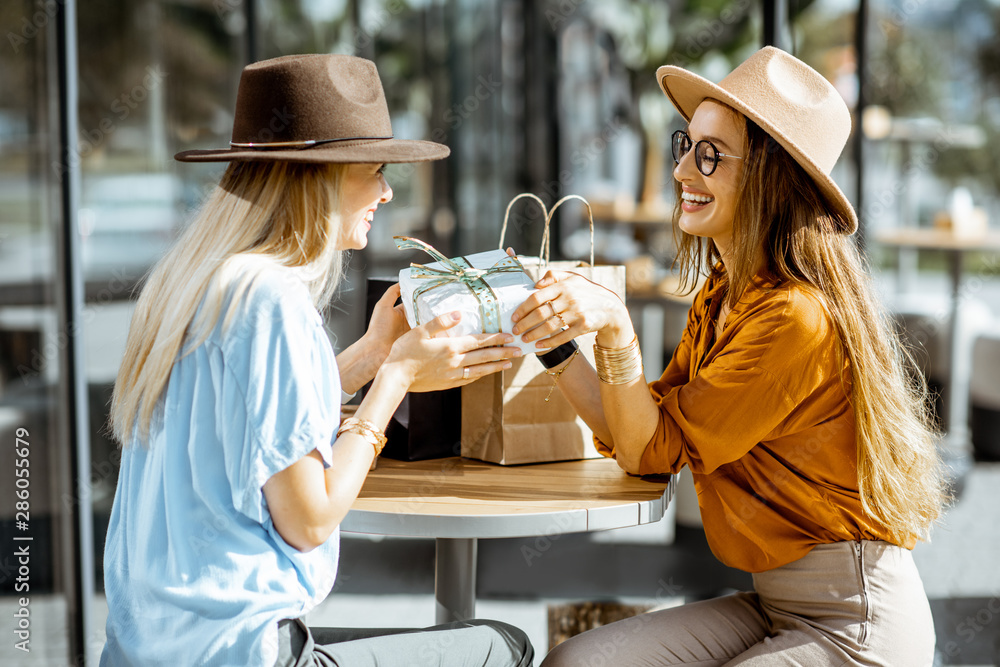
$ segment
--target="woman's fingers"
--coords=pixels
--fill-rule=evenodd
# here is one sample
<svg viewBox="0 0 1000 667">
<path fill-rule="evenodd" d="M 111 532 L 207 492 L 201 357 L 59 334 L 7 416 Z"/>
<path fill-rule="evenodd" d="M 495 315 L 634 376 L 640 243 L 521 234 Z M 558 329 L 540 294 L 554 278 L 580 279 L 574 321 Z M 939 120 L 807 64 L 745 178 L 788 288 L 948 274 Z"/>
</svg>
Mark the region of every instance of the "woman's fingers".
<svg viewBox="0 0 1000 667">
<path fill-rule="evenodd" d="M 514 333 L 519 334 L 532 328 L 554 315 L 557 311 L 557 307 L 553 302 L 559 299 L 562 290 L 556 287 L 534 291 L 512 314 L 512 320 L 515 324 Z"/>
<path fill-rule="evenodd" d="M 572 327 L 564 331 L 557 331 L 549 336 L 538 339 L 535 343 L 536 353 L 542 354 L 572 340 L 578 336 L 581 332 L 575 332 Z"/>
<path fill-rule="evenodd" d="M 578 323 L 574 315 L 568 311 L 564 311 L 524 334 L 521 339 L 525 342 L 535 342 L 536 351 L 543 351 L 547 348 L 557 347 L 559 345 L 587 332 Z"/>
<path fill-rule="evenodd" d="M 446 313 L 437 317 L 418 328 L 423 328 L 429 337 L 438 337 L 442 335 L 448 335 L 444 332 L 457 325 L 463 315 L 458 311 L 454 311 L 450 313 Z"/>
<path fill-rule="evenodd" d="M 392 313 L 395 302 L 400 297 L 400 288 L 398 283 L 395 283 L 386 290 L 376 303 L 373 313 L 373 318 L 378 318 L 383 313 Z"/>
<path fill-rule="evenodd" d="M 464 367 L 461 375 L 462 381 L 458 384 L 462 385 L 467 384 L 497 372 L 508 369 L 512 366 L 512 362 L 508 359 L 503 361 L 496 361 Z M 468 372 L 464 372 L 467 367 Z"/>
<path fill-rule="evenodd" d="M 525 315 L 518 319 L 513 329 L 513 333 L 522 335 L 522 340 L 529 342 L 549 336 L 558 331 L 565 330 L 570 327 L 573 316 L 570 310 L 571 301 L 569 296 L 563 293 L 561 289 L 553 288 L 552 291 L 542 290 L 532 295 L 521 307 L 530 308 Z"/>
<path fill-rule="evenodd" d="M 559 281 L 566 272 L 557 272 L 550 269 L 546 273 L 536 284 L 535 287 L 541 289 L 552 285 Z"/>
<path fill-rule="evenodd" d="M 460 362 L 463 366 L 486 364 L 497 362 L 509 361 L 522 355 L 521 349 L 514 347 L 488 347 L 470 351 L 461 356 Z"/>
<path fill-rule="evenodd" d="M 521 320 L 530 312 L 545 302 L 557 297 L 561 291 L 559 287 L 554 286 L 565 278 L 573 276 L 574 274 L 549 270 L 535 285 L 536 291 L 531 294 L 513 313 L 512 318 L 515 323 Z"/>
<path fill-rule="evenodd" d="M 496 372 L 511 368 L 513 359 L 522 355 L 521 349 L 514 347 L 504 347 L 503 343 L 513 342 L 513 337 L 509 333 L 472 335 L 454 339 L 454 343 L 468 349 L 463 353 L 458 353 L 451 357 L 456 365 L 454 373 L 458 386 L 469 383 Z"/>
<path fill-rule="evenodd" d="M 463 351 L 468 352 L 475 349 L 508 345 L 515 341 L 514 335 L 508 333 L 500 332 L 495 333 L 470 334 L 468 337 L 470 340 L 469 344 L 464 347 Z"/>
<path fill-rule="evenodd" d="M 388 301 L 388 306 L 391 307 L 400 296 L 400 286 L 398 282 L 390 286 L 379 299 L 380 304 L 383 302 Z"/>
</svg>

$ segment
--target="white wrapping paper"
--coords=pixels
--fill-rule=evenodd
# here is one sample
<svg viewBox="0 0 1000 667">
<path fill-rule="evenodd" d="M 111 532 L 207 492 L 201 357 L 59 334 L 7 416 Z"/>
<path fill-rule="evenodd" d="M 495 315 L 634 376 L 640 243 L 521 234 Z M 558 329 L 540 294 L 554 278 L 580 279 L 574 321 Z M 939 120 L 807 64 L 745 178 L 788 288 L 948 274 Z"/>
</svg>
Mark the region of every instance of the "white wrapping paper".
<svg viewBox="0 0 1000 667">
<path fill-rule="evenodd" d="M 454 311 L 462 312 L 462 320 L 448 331 L 448 335 L 457 336 L 484 332 L 480 303 L 468 286 L 461 282 L 452 282 L 428 290 L 418 296 L 415 317 L 413 292 L 429 281 L 425 279 L 411 277 L 411 268 L 400 270 L 399 277 L 401 297 L 407 319 L 411 327 L 425 323 L 440 315 Z M 500 331 L 510 333 L 512 329 L 511 316 L 518 306 L 534 291 L 534 281 L 523 271 L 488 274 L 482 277 L 496 296 L 499 313 Z M 509 256 L 504 251 L 496 250 L 463 256 L 476 269 L 488 269 Z M 534 354 L 537 350 L 534 340 L 525 344 L 518 335 L 510 346 L 520 348 L 523 355 Z M 429 269 L 444 269 L 449 268 L 438 262 L 423 264 Z"/>
</svg>

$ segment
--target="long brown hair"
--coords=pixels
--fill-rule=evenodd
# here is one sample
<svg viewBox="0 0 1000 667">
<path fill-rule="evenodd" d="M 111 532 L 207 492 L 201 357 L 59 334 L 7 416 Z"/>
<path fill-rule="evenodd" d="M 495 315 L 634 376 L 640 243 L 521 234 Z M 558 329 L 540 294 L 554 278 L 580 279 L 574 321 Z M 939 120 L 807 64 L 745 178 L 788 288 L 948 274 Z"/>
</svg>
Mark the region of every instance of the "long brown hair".
<svg viewBox="0 0 1000 667">
<path fill-rule="evenodd" d="M 734 214 L 732 246 L 723 277 L 728 283 L 728 303 L 733 306 L 759 271 L 769 278 L 808 289 L 823 301 L 838 331 L 851 372 L 850 395 L 856 426 L 859 490 L 864 511 L 888 530 L 892 537 L 903 544 L 911 538 L 926 539 L 946 500 L 937 436 L 933 429 L 926 384 L 913 369 L 912 358 L 869 284 L 869 273 L 851 238 L 838 231 L 846 221 L 830 206 L 811 178 L 783 147 L 751 120 L 747 118 L 742 176 Z M 679 230 L 679 203 L 674 218 L 679 251 L 677 260 L 684 289 L 692 291 L 700 276 L 713 271 L 720 256 L 710 239 L 695 237 Z M 680 203 L 680 183 L 675 184 Z"/>
<path fill-rule="evenodd" d="M 120 444 L 128 444 L 136 426 L 140 441 L 145 441 L 157 402 L 167 384 L 174 362 L 204 341 L 220 317 L 228 325 L 244 292 L 261 269 L 275 265 L 293 268 L 298 276 L 310 289 L 314 304 L 321 309 L 328 302 L 343 272 L 341 252 L 336 249 L 341 229 L 340 204 L 344 165 L 321 165 L 278 162 L 233 162 L 187 229 L 152 270 L 139 297 L 131 323 L 125 351 L 112 395 L 111 431 Z M 232 296 L 227 313 L 220 312 L 229 292 Z"/>
</svg>

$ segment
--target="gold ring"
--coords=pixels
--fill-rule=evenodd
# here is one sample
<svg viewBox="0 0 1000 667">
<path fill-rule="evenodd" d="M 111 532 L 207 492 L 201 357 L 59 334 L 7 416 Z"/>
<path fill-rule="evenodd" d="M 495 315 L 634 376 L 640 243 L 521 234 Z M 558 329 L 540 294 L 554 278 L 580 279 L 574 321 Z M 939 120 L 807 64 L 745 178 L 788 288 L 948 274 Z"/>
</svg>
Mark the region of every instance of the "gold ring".
<svg viewBox="0 0 1000 667">
<path fill-rule="evenodd" d="M 552 316 L 549 317 L 558 317 L 558 313 L 555 309 L 554 305 L 551 301 L 547 301 L 546 304 L 550 306 L 550 308 L 552 311 Z"/>
<path fill-rule="evenodd" d="M 555 316 L 558 319 L 562 325 L 560 331 L 564 331 L 569 329 L 569 326 L 565 321 L 561 315 L 561 314 L 556 313 Z"/>
<path fill-rule="evenodd" d="M 469 367 L 465 367 L 464 366 L 462 379 L 465 380 L 469 379 L 470 373 L 470 369 Z"/>
</svg>

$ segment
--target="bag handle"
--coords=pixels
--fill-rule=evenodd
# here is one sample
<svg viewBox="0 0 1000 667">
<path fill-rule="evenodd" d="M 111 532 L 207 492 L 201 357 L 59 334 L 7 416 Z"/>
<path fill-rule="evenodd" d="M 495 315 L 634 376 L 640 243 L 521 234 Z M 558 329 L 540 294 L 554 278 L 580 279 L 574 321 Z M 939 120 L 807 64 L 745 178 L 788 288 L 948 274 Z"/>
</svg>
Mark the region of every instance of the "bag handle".
<svg viewBox="0 0 1000 667">
<path fill-rule="evenodd" d="M 550 223 L 554 215 L 557 208 L 567 200 L 575 199 L 584 203 L 587 207 L 590 229 L 590 266 L 593 267 L 595 262 L 595 230 L 593 216 L 591 206 L 587 200 L 579 195 L 571 194 L 563 197 L 557 201 L 547 215 L 545 222 L 545 227 L 543 232 L 542 247 L 544 251 L 544 263 L 547 267 L 550 257 Z"/>
<path fill-rule="evenodd" d="M 573 194 L 564 196 L 553 205 L 552 209 L 548 210 L 543 201 L 537 196 L 531 193 L 521 193 L 511 200 L 506 209 L 499 242 L 498 248 L 502 250 L 510 211 L 515 202 L 524 197 L 533 199 L 539 204 L 544 216 L 544 226 L 541 247 L 539 253 L 543 268 L 549 264 L 550 258 L 550 225 L 556 209 L 567 200 L 575 199 L 583 202 L 587 207 L 590 229 L 590 266 L 594 267 L 595 257 L 595 231 L 593 215 L 591 206 L 587 200 L 581 196 Z"/>
<path fill-rule="evenodd" d="M 543 201 L 537 196 L 531 193 L 526 192 L 517 195 L 510 201 L 506 209 L 500 236 L 498 248 L 503 251 L 504 240 L 510 211 L 516 201 L 525 197 L 533 199 L 537 202 L 541 209 L 546 222 L 546 228 L 548 223 L 548 211 Z"/>
</svg>

